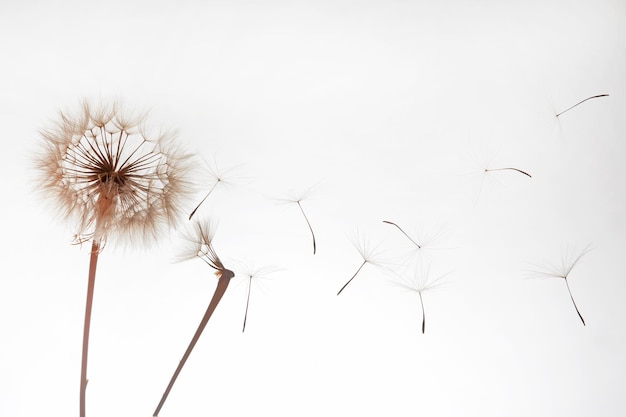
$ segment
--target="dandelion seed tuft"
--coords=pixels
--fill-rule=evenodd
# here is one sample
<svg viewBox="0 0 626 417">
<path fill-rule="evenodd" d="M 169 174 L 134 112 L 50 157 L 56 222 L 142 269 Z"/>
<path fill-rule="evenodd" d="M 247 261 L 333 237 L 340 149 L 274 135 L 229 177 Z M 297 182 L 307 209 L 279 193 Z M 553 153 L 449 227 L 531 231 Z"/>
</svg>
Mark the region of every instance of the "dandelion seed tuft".
<svg viewBox="0 0 626 417">
<path fill-rule="evenodd" d="M 576 312 L 580 319 L 583 325 L 586 325 L 585 321 L 575 301 L 569 285 L 568 279 L 573 269 L 584 255 L 591 251 L 591 247 L 589 245 L 575 255 L 575 256 L 570 253 L 570 249 L 566 248 L 561 255 L 561 260 L 560 264 L 544 267 L 540 270 L 531 271 L 531 276 L 551 278 L 559 278 L 564 280 L 571 300 Z"/>
<path fill-rule="evenodd" d="M 192 155 L 182 150 L 175 142 L 175 134 L 171 132 L 152 134 L 147 131 L 144 123 L 146 115 L 135 115 L 124 110 L 118 102 L 95 105 L 83 100 L 79 111 L 73 114 L 61 112 L 55 126 L 40 132 L 43 139 L 43 149 L 36 159 L 36 166 L 39 173 L 38 186 L 58 207 L 63 216 L 72 220 L 76 229 L 75 242 L 81 243 L 92 239 L 100 244 L 111 238 L 137 240 L 148 243 L 158 236 L 164 226 L 176 224 L 181 214 L 181 206 L 191 191 L 191 183 L 188 179 L 192 169 Z"/>
<path fill-rule="evenodd" d="M 421 332 L 424 334 L 426 325 L 426 319 L 423 294 L 425 292 L 434 290 L 446 284 L 441 280 L 450 273 L 449 272 L 432 279 L 430 272 L 430 264 L 416 263 L 414 272 L 409 276 L 411 277 L 400 276 L 400 281 L 394 282 L 394 284 L 406 290 L 418 293 L 422 316 Z"/>
</svg>

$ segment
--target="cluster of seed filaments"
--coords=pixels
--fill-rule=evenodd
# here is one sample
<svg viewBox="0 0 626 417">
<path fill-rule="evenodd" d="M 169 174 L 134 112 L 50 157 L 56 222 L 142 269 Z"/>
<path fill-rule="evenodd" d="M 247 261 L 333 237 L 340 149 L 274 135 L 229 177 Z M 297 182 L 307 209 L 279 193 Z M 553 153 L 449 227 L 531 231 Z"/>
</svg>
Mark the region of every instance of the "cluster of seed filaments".
<svg viewBox="0 0 626 417">
<path fill-rule="evenodd" d="M 208 231 L 206 230 L 198 223 L 196 226 L 197 227 L 201 237 L 201 242 L 198 242 L 199 244 L 197 256 L 206 263 L 218 273 L 225 269 L 225 268 L 214 249 L 211 241 L 211 237 Z"/>
<path fill-rule="evenodd" d="M 165 155 L 139 133 L 129 133 L 126 129 L 117 127 L 112 123 L 89 128 L 68 147 L 61 165 L 66 181 L 66 185 L 95 216 L 87 215 L 87 222 L 96 219 L 106 224 L 94 226 L 105 227 L 113 221 L 128 220 L 138 215 L 146 215 L 159 204 L 167 187 L 166 164 Z"/>
</svg>

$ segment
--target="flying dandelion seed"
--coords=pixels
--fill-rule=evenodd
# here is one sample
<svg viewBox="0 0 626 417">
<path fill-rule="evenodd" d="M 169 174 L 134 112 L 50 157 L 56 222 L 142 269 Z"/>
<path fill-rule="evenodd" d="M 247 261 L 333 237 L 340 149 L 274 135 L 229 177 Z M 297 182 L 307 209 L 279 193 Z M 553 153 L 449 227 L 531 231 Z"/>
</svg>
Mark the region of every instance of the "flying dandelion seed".
<svg viewBox="0 0 626 417">
<path fill-rule="evenodd" d="M 196 221 L 193 225 L 193 230 L 190 231 L 187 237 L 187 246 L 181 254 L 179 260 L 186 260 L 198 257 L 213 269 L 218 280 L 216 288 L 205 313 L 189 345 L 170 380 L 170 381 L 158 405 L 153 414 L 154 417 L 157 417 L 167 398 L 178 376 L 185 364 L 214 311 L 225 293 L 230 281 L 234 276 L 233 272 L 225 267 L 215 251 L 212 243 L 214 235 L 214 226 L 207 222 L 203 223 Z"/>
<path fill-rule="evenodd" d="M 234 168 L 230 168 L 226 170 L 222 171 L 219 169 L 217 164 L 215 161 L 215 170 L 211 165 L 207 163 L 206 165 L 208 173 L 210 179 L 212 184 L 207 192 L 198 204 L 192 211 L 189 216 L 190 221 L 200 207 L 208 198 L 218 186 L 223 186 L 221 187 L 227 188 L 241 178 L 236 178 L 232 173 Z"/>
<path fill-rule="evenodd" d="M 313 254 L 316 254 L 316 241 L 314 232 L 310 222 L 303 208 L 301 203 L 305 198 L 305 197 L 312 188 L 312 186 L 304 192 L 296 193 L 289 198 L 282 198 L 277 200 L 279 201 L 289 203 L 296 203 L 298 206 L 307 224 L 311 234 L 312 238 L 313 250 Z"/>
<path fill-rule="evenodd" d="M 485 182 L 488 180 L 492 183 L 504 185 L 501 176 L 493 174 L 493 177 L 490 173 L 507 171 L 511 172 L 515 172 L 532 179 L 532 176 L 529 172 L 516 167 L 507 166 L 503 167 L 491 168 L 493 160 L 498 152 L 495 152 L 480 158 L 474 153 L 473 156 L 478 169 L 472 173 L 481 175 L 481 180 L 479 188 L 473 203 L 474 208 L 475 207 L 483 194 L 489 190 L 486 186 Z M 485 153 L 489 153 L 488 149 Z"/>
<path fill-rule="evenodd" d="M 369 243 L 363 239 L 359 238 L 358 233 L 354 241 L 354 245 L 361 256 L 363 261 L 351 278 L 344 284 L 338 292 L 337 295 L 340 295 L 342 292 L 359 273 L 366 264 L 380 265 L 380 260 L 378 260 L 379 253 L 377 250 L 379 246 L 371 247 Z"/>
<path fill-rule="evenodd" d="M 92 240 L 83 334 L 79 408 L 81 417 L 85 417 L 86 407 L 87 366 L 90 323 L 98 256 L 108 240 L 125 239 L 131 242 L 149 243 L 166 226 L 172 226 L 179 220 L 181 199 L 186 199 L 191 187 L 187 178 L 191 170 L 190 155 L 175 145 L 173 134 L 149 135 L 143 127 L 143 117 L 133 117 L 123 111 L 118 103 L 96 106 L 84 101 L 78 114 L 61 113 L 55 127 L 41 132 L 44 147 L 35 162 L 39 175 L 38 186 L 57 206 L 61 215 L 76 225 L 75 243 L 81 243 Z"/>
<path fill-rule="evenodd" d="M 276 271 L 276 268 L 270 267 L 264 267 L 257 270 L 253 270 L 249 269 L 245 274 L 247 281 L 247 290 L 245 310 L 242 329 L 242 333 L 245 332 L 249 308 L 251 291 L 253 283 L 253 280 L 257 280 L 267 278 L 268 275 Z"/>
<path fill-rule="evenodd" d="M 564 253 L 562 252 L 560 265 L 553 265 L 538 271 L 531 271 L 534 276 L 560 278 L 564 280 L 571 300 L 578 315 L 584 326 L 586 324 L 580 312 L 574 299 L 570 288 L 568 279 L 570 274 L 573 269 L 583 256 L 589 252 L 592 249 L 588 246 L 575 257 L 572 257 L 567 248 Z"/>
<path fill-rule="evenodd" d="M 448 273 L 441 275 L 434 279 L 431 279 L 430 269 L 430 265 L 425 266 L 419 262 L 415 268 L 413 273 L 410 279 L 402 277 L 401 281 L 394 282 L 394 284 L 412 292 L 418 292 L 422 315 L 422 323 L 421 328 L 422 334 L 424 334 L 426 322 L 425 315 L 425 310 L 423 296 L 423 292 L 434 290 L 446 284 L 441 280 L 450 273 Z"/>
<path fill-rule="evenodd" d="M 398 229 L 411 244 L 414 248 L 407 253 L 401 256 L 402 261 L 399 258 L 399 263 L 405 263 L 417 255 L 421 256 L 425 254 L 425 251 L 438 250 L 447 250 L 453 248 L 447 247 L 434 246 L 433 243 L 439 240 L 443 233 L 441 229 L 437 231 L 428 233 L 417 233 L 417 237 L 410 235 L 396 223 L 391 221 L 383 220 L 383 223 L 391 225 Z"/>
<path fill-rule="evenodd" d="M 595 95 L 587 98 L 577 103 L 563 111 L 557 114 L 556 115 L 557 119 L 560 116 L 576 107 L 585 102 L 592 99 L 604 97 L 608 97 L 610 95 L 608 94 L 602 94 L 598 95 Z"/>
</svg>

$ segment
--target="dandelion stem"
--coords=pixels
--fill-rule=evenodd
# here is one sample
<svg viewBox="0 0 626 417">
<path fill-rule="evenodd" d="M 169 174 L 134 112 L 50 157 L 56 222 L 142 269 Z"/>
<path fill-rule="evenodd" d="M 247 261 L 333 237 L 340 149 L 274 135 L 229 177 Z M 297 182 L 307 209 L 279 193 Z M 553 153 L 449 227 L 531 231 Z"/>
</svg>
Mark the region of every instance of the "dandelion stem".
<svg viewBox="0 0 626 417">
<path fill-rule="evenodd" d="M 367 262 L 367 260 L 364 260 L 363 262 L 355 273 L 344 285 L 339 291 L 337 294 L 338 295 L 344 290 L 351 281 L 355 278 L 362 268 Z"/>
<path fill-rule="evenodd" d="M 315 236 L 311 225 L 301 205 L 300 201 L 297 201 L 297 203 L 305 219 L 310 230 L 312 235 L 313 245 L 313 254 L 317 253 L 316 252 L 316 245 Z"/>
<path fill-rule="evenodd" d="M 485 172 L 495 171 L 508 170 L 512 170 L 520 173 L 529 177 L 530 178 L 532 178 L 532 176 L 528 173 L 519 169 L 510 167 L 505 167 L 507 168 L 501 168 L 485 169 Z"/>
<path fill-rule="evenodd" d="M 557 118 L 561 115 L 565 113 L 583 103 L 588 100 L 596 98 L 605 97 L 609 96 L 609 94 L 599 94 L 601 95 L 597 95 L 589 97 L 579 102 L 572 106 L 561 112 L 556 115 Z"/>
<path fill-rule="evenodd" d="M 88 284 L 84 324 L 82 351 L 81 373 L 80 392 L 80 417 L 85 417 L 86 405 L 85 407 L 87 380 L 87 369 L 88 353 L 89 335 L 91 315 L 95 282 L 96 270 L 99 251 L 99 245 L 95 239 L 92 243 L 88 279 Z"/>
<path fill-rule="evenodd" d="M 191 220 L 191 219 L 196 212 L 203 203 L 210 195 L 217 185 L 217 182 L 209 191 L 196 207 L 194 209 L 189 216 L 189 220 Z"/>
<path fill-rule="evenodd" d="M 421 246 L 416 242 L 405 232 L 404 232 L 402 228 L 396 224 L 392 222 L 388 221 L 383 221 L 383 223 L 385 223 L 393 225 L 396 227 L 419 249 L 421 249 Z"/>
<path fill-rule="evenodd" d="M 169 394 L 178 376 L 181 371 L 209 320 L 224 294 L 234 273 L 227 269 L 223 269 L 218 279 L 218 283 L 208 307 L 190 343 L 175 371 L 158 405 L 153 414 L 153 417 L 157 417 Z"/>
<path fill-rule="evenodd" d="M 245 331 L 246 324 L 250 297 L 252 281 L 252 276 L 250 276 L 249 279 L 248 285 L 247 298 L 245 312 L 243 324 L 242 333 Z"/>
<path fill-rule="evenodd" d="M 571 299 L 578 315 L 584 325 L 586 325 L 584 320 L 575 302 L 573 297 L 568 283 L 567 278 L 565 278 L 565 282 Z"/>
<path fill-rule="evenodd" d="M 423 300 L 421 291 L 419 292 L 420 304 L 421 302 L 422 316 L 423 320 L 422 321 L 422 332 L 424 335 L 425 331 L 425 313 Z"/>
</svg>

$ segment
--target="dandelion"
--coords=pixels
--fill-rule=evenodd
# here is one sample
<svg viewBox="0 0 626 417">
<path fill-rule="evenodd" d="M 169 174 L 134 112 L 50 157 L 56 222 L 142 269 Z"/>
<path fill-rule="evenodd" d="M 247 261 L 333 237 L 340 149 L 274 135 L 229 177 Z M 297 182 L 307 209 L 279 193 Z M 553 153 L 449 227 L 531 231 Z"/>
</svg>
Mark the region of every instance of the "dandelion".
<svg viewBox="0 0 626 417">
<path fill-rule="evenodd" d="M 476 154 L 473 154 L 478 169 L 472 172 L 481 176 L 481 182 L 474 203 L 474 207 L 480 198 L 485 188 L 485 182 L 488 180 L 502 184 L 502 181 L 497 177 L 501 177 L 499 175 L 495 176 L 495 172 L 501 172 L 505 171 L 518 173 L 529 178 L 533 178 L 529 172 L 516 167 L 500 165 L 492 168 L 492 160 L 497 155 L 493 154 L 487 154 L 482 158 L 478 158 Z M 491 173 L 494 173 L 492 176 Z"/>
<path fill-rule="evenodd" d="M 254 270 L 253 271 L 250 267 L 245 274 L 247 281 L 247 292 L 246 299 L 245 312 L 243 321 L 242 332 L 245 332 L 250 301 L 251 290 L 253 283 L 253 279 L 256 281 L 260 279 L 265 279 L 271 273 L 276 271 L 276 268 L 266 266 L 262 268 Z"/>
<path fill-rule="evenodd" d="M 205 313 L 189 345 L 170 380 L 170 381 L 160 401 L 153 414 L 153 416 L 157 417 L 167 398 L 178 376 L 185 364 L 209 320 L 223 296 L 231 280 L 235 274 L 230 270 L 225 268 L 214 248 L 212 243 L 214 236 L 215 227 L 208 222 L 202 223 L 195 221 L 192 229 L 187 236 L 187 245 L 181 254 L 180 260 L 186 260 L 198 257 L 214 270 L 218 281 L 216 288 Z"/>
<path fill-rule="evenodd" d="M 568 279 L 570 274 L 573 269 L 583 256 L 589 252 L 592 249 L 588 246 L 574 257 L 570 254 L 569 247 L 561 254 L 561 261 L 559 265 L 553 265 L 538 271 L 531 271 L 533 275 L 551 278 L 560 278 L 564 280 L 571 300 L 578 315 L 584 325 L 586 325 L 574 299 L 570 288 Z"/>
<path fill-rule="evenodd" d="M 154 135 L 147 133 L 143 123 L 145 116 L 133 117 L 123 111 L 119 104 L 93 106 L 85 100 L 77 114 L 61 113 L 55 127 L 42 131 L 43 147 L 35 162 L 39 175 L 38 186 L 57 206 L 62 216 L 72 221 L 76 227 L 75 244 L 92 240 L 88 278 L 88 285 L 83 336 L 80 393 L 80 416 L 84 417 L 89 332 L 98 257 L 106 242 L 112 239 L 147 242 L 156 238 L 164 226 L 171 226 L 176 223 L 181 212 L 180 203 L 189 191 L 190 156 L 174 144 L 175 135 L 169 133 Z"/>
<path fill-rule="evenodd" d="M 354 245 L 361 256 L 363 261 L 351 278 L 344 284 L 338 292 L 337 295 L 340 295 L 341 293 L 359 273 L 364 266 L 368 263 L 374 265 L 380 265 L 379 254 L 378 249 L 379 245 L 372 247 L 369 242 L 364 239 L 360 239 L 358 234 L 358 232 L 354 241 Z"/>
<path fill-rule="evenodd" d="M 422 315 L 422 324 L 421 328 L 423 335 L 425 332 L 425 311 L 423 297 L 424 292 L 433 290 L 438 288 L 445 284 L 442 280 L 448 273 L 441 275 L 434 279 L 431 278 L 430 269 L 430 265 L 425 266 L 421 263 L 417 263 L 411 279 L 403 278 L 399 282 L 395 282 L 395 284 L 407 290 L 418 293 L 419 297 Z"/>
<path fill-rule="evenodd" d="M 313 254 L 317 253 L 316 252 L 316 241 L 314 232 L 310 222 L 302 206 L 301 202 L 305 199 L 306 195 L 310 192 L 312 187 L 303 192 L 294 193 L 289 197 L 285 199 L 277 199 L 280 201 L 288 203 L 296 203 L 298 206 L 307 224 L 310 231 L 312 237 L 313 249 Z"/>
<path fill-rule="evenodd" d="M 208 172 L 208 176 L 211 184 L 209 190 L 194 209 L 192 211 L 189 216 L 190 221 L 196 212 L 205 201 L 213 192 L 218 186 L 223 186 L 221 187 L 227 188 L 239 179 L 232 175 L 234 168 L 230 168 L 223 171 L 220 170 L 216 162 L 215 163 L 215 169 L 209 164 L 207 162 L 206 167 Z"/>
<path fill-rule="evenodd" d="M 571 110 L 581 104 L 587 101 L 592 99 L 604 97 L 608 97 L 610 95 L 608 94 L 598 94 L 600 95 L 595 95 L 587 98 L 571 106 L 565 110 L 558 113 L 556 115 L 557 118 L 567 112 Z"/>
<path fill-rule="evenodd" d="M 423 253 L 422 251 L 426 250 L 441 249 L 446 249 L 448 248 L 437 247 L 433 247 L 432 244 L 435 241 L 439 240 L 443 232 L 440 230 L 434 233 L 427 233 L 429 234 L 421 233 L 415 238 L 411 236 L 407 233 L 396 223 L 387 220 L 383 220 L 383 223 L 391 225 L 398 229 L 411 243 L 419 253 Z M 407 255 L 412 256 L 416 253 L 412 251 Z"/>
</svg>

